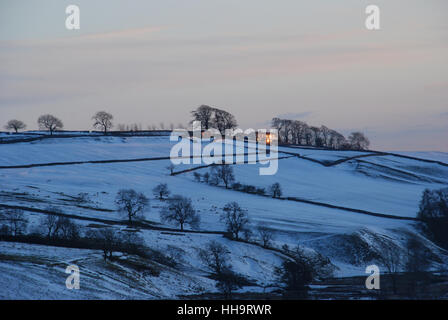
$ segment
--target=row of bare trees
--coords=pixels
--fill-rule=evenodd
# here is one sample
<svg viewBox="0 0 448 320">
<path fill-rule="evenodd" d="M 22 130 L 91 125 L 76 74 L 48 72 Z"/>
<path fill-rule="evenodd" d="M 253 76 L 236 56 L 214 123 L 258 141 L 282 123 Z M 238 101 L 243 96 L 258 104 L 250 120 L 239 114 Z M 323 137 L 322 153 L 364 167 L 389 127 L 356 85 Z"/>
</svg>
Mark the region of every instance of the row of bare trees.
<svg viewBox="0 0 448 320">
<path fill-rule="evenodd" d="M 183 124 L 181 123 L 178 123 L 176 127 L 173 122 L 166 126 L 164 122 L 160 122 L 158 125 L 154 124 L 148 125 L 147 128 L 149 130 L 171 130 L 171 131 L 175 129 L 185 129 L 188 127 Z"/>
<path fill-rule="evenodd" d="M 173 122 L 168 125 L 165 125 L 165 123 L 161 122 L 157 125 L 153 124 L 147 126 L 147 130 L 153 131 L 158 130 L 169 130 L 173 131 L 175 129 L 186 129 L 185 125 L 181 123 L 178 123 L 176 127 Z M 118 131 L 126 132 L 124 131 L 130 132 L 134 132 L 143 131 L 143 128 L 141 123 L 124 124 L 120 123 L 116 125 Z"/>
<path fill-rule="evenodd" d="M 0 235 L 5 235 L 18 236 L 26 233 L 28 226 L 28 220 L 23 213 L 23 211 L 19 209 L 6 209 L 1 211 L 0 212 Z"/>
<path fill-rule="evenodd" d="M 39 116 L 38 121 L 39 128 L 43 130 L 48 130 L 51 134 L 55 131 L 63 129 L 64 126 L 61 120 L 54 116 L 49 114 Z M 92 118 L 94 121 L 93 127 L 107 133 L 114 126 L 112 122 L 113 118 L 112 114 L 102 111 L 98 111 Z M 22 120 L 13 119 L 8 121 L 4 128 L 7 130 L 11 130 L 17 133 L 21 130 L 25 130 L 27 126 Z M 117 131 L 133 131 L 135 132 L 143 130 L 141 123 L 125 124 L 120 123 L 116 125 Z M 160 123 L 159 125 L 152 125 L 148 126 L 148 130 L 174 130 L 175 128 L 173 123 L 166 127 L 164 123 Z M 179 123 L 176 128 L 180 129 L 186 128 L 183 124 Z"/>
<path fill-rule="evenodd" d="M 205 172 L 202 176 L 199 172 L 194 172 L 193 174 L 195 181 L 200 182 L 204 182 L 211 185 L 216 186 L 223 184 L 226 189 L 232 188 L 234 190 L 249 193 L 264 195 L 267 193 L 274 198 L 281 198 L 282 194 L 282 190 L 281 185 L 277 182 L 269 186 L 267 192 L 265 188 L 242 184 L 238 182 L 235 182 L 235 176 L 232 167 L 229 165 L 226 164 L 222 165 L 216 165 L 211 167 L 209 172 Z"/>
<path fill-rule="evenodd" d="M 325 126 L 318 127 L 310 126 L 306 123 L 302 121 L 276 118 L 272 118 L 272 127 L 278 130 L 279 136 L 279 143 L 288 144 L 295 144 L 320 147 L 325 147 L 335 149 L 348 149 L 363 150 L 368 149 L 370 143 L 367 137 L 361 132 L 353 132 L 347 139 L 340 133 Z M 202 105 L 196 109 L 192 111 L 193 121 L 200 121 L 203 129 L 207 130 L 211 128 L 216 128 L 223 135 L 227 129 L 233 129 L 237 127 L 237 122 L 233 114 L 226 111 L 206 105 Z M 113 118 L 112 114 L 104 111 L 99 111 L 91 118 L 94 120 L 93 127 L 102 131 L 106 134 L 113 126 L 112 122 Z M 38 118 L 39 129 L 48 130 L 52 136 L 54 131 L 62 129 L 63 125 L 62 121 L 58 118 L 49 114 L 45 114 Z M 26 128 L 26 124 L 19 120 L 14 119 L 7 122 L 5 128 L 17 132 Z M 118 124 L 118 131 L 141 131 L 141 125 L 137 124 L 128 125 Z M 170 129 L 174 130 L 174 125 L 170 124 Z M 159 127 L 164 128 L 163 122 Z M 179 128 L 184 127 L 179 124 Z"/>
<path fill-rule="evenodd" d="M 200 217 L 190 198 L 179 195 L 174 195 L 170 197 L 170 192 L 166 183 L 162 183 L 153 188 L 153 193 L 156 198 L 161 201 L 166 201 L 160 212 L 160 217 L 162 221 L 169 223 L 179 225 L 180 231 L 184 230 L 185 224 L 196 230 L 199 227 Z M 132 189 L 123 189 L 118 191 L 115 201 L 118 211 L 124 214 L 127 218 L 130 225 L 137 220 L 143 219 L 143 214 L 149 210 L 149 199 L 142 193 L 137 192 Z M 241 240 L 242 233 L 247 240 L 251 233 L 249 226 L 250 222 L 247 211 L 240 206 L 237 202 L 229 202 L 223 208 L 221 219 L 225 224 L 227 232 L 232 239 Z M 259 235 L 262 242 L 263 246 L 268 246 L 273 237 L 272 231 L 259 225 L 256 230 Z"/>
<path fill-rule="evenodd" d="M 63 129 L 64 126 L 62 120 L 50 114 L 44 114 L 39 117 L 37 121 L 40 130 L 48 130 L 51 136 L 55 131 Z M 99 111 L 91 118 L 94 120 L 93 127 L 99 129 L 105 133 L 113 127 L 113 122 L 112 124 L 113 117 L 111 114 L 104 111 Z M 5 125 L 5 129 L 9 130 L 13 130 L 17 133 L 18 131 L 26 128 L 26 125 L 22 120 L 12 119 Z"/>
<path fill-rule="evenodd" d="M 200 221 L 200 217 L 193 206 L 191 199 L 180 195 L 174 195 L 170 198 L 170 192 L 166 183 L 161 183 L 152 190 L 155 197 L 161 201 L 166 201 L 165 205 L 160 212 L 160 216 L 162 221 L 178 225 L 181 231 L 183 231 L 186 224 L 190 225 L 193 228 L 198 228 Z M 144 218 L 144 213 L 149 211 L 149 200 L 143 193 L 130 189 L 123 189 L 118 191 L 115 201 L 118 211 L 128 218 L 128 223 L 131 224 Z"/>
<path fill-rule="evenodd" d="M 103 251 L 104 260 L 111 260 L 113 257 L 113 252 L 121 252 L 146 256 L 148 251 L 146 247 L 143 239 L 137 232 L 129 230 L 121 230 L 108 226 L 99 226 L 86 229 L 64 214 L 59 208 L 52 206 L 48 206 L 45 210 L 48 212 L 39 219 L 37 224 L 30 228 L 28 219 L 22 210 L 13 208 L 0 209 L 0 239 L 6 239 L 23 242 L 84 248 L 99 249 Z M 137 212 L 141 206 L 134 201 L 132 205 L 137 204 L 137 208 L 133 208 L 132 212 Z"/>
<path fill-rule="evenodd" d="M 271 123 L 272 127 L 278 130 L 278 135 L 279 143 L 286 144 L 294 144 L 329 148 L 334 149 L 347 149 L 364 150 L 368 149 L 370 143 L 367 137 L 362 132 L 353 132 L 347 139 L 340 133 L 323 125 L 320 127 L 310 126 L 306 123 L 302 121 L 276 118 L 273 118 Z"/>
<path fill-rule="evenodd" d="M 79 228 L 70 218 L 63 216 L 61 211 L 59 209 L 50 206 L 46 210 L 54 214 L 47 214 L 41 218 L 39 227 L 36 233 L 40 233 L 49 239 L 54 239 L 75 240 L 79 238 L 80 232 Z M 0 235 L 17 237 L 18 236 L 22 236 L 27 234 L 29 221 L 21 209 L 10 208 L 0 211 Z"/>
</svg>

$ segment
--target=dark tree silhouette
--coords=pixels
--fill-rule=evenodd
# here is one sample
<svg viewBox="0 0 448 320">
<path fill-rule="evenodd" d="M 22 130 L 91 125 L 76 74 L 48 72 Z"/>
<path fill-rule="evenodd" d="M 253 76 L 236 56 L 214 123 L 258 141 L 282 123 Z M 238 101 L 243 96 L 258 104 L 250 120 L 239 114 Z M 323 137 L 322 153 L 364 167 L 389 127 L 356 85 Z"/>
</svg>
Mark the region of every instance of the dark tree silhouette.
<svg viewBox="0 0 448 320">
<path fill-rule="evenodd" d="M 168 169 L 170 171 L 170 175 L 173 175 L 175 167 L 173 164 L 171 164 L 167 166 L 166 169 Z"/>
<path fill-rule="evenodd" d="M 397 279 L 398 273 L 402 264 L 403 258 L 400 251 L 400 247 L 399 247 L 393 243 L 383 241 L 381 247 L 381 251 L 378 255 L 378 259 L 382 265 L 386 267 L 392 282 L 392 290 L 394 294 L 397 293 Z"/>
<path fill-rule="evenodd" d="M 249 223 L 248 215 L 246 210 L 242 209 L 237 202 L 230 202 L 225 205 L 223 209 L 223 213 L 220 218 L 225 222 L 226 226 L 228 232 L 231 233 L 232 237 L 238 240 L 240 232 L 244 230 Z"/>
<path fill-rule="evenodd" d="M 200 182 L 201 182 L 201 174 L 197 172 L 194 172 L 193 174 L 195 181 Z"/>
<path fill-rule="evenodd" d="M 169 196 L 170 192 L 166 183 L 163 183 L 159 184 L 152 190 L 155 197 L 156 197 L 160 200 L 163 200 Z"/>
<path fill-rule="evenodd" d="M 274 233 L 273 233 L 272 229 L 269 228 L 265 226 L 260 225 L 258 226 L 257 227 L 257 232 L 259 236 L 263 246 L 265 248 L 269 247 L 274 237 Z"/>
<path fill-rule="evenodd" d="M 112 259 L 113 255 L 113 252 L 117 250 L 120 244 L 119 236 L 118 238 L 116 231 L 111 228 L 102 228 L 98 230 L 89 230 L 86 235 L 89 238 L 97 243 L 100 247 L 103 252 L 104 261 Z"/>
<path fill-rule="evenodd" d="M 233 168 L 229 165 L 217 165 L 210 168 L 210 177 L 209 179 L 218 183 L 222 181 L 225 186 L 225 188 L 229 188 L 229 186 L 235 179 L 233 172 Z"/>
<path fill-rule="evenodd" d="M 281 185 L 277 182 L 273 184 L 272 184 L 269 189 L 270 193 L 271 194 L 273 198 L 280 198 L 282 196 L 282 192 Z"/>
<path fill-rule="evenodd" d="M 44 129 L 49 130 L 50 134 L 51 136 L 55 130 L 61 129 L 63 128 L 63 124 L 61 120 L 52 115 L 48 114 L 44 115 L 43 115 L 38 118 L 38 124 L 40 129 Z"/>
<path fill-rule="evenodd" d="M 54 238 L 57 236 L 58 232 L 59 225 L 58 224 L 58 216 L 53 214 L 47 214 L 41 218 L 40 223 L 41 228 L 43 229 L 42 232 L 44 232 L 48 238 Z M 48 211 L 56 213 L 61 213 L 61 211 L 57 208 L 50 206 L 45 209 Z"/>
<path fill-rule="evenodd" d="M 240 288 L 244 285 L 245 279 L 241 276 L 236 273 L 230 268 L 224 268 L 221 273 L 215 276 L 217 282 L 216 285 L 217 289 L 224 295 L 224 299 L 231 299 L 234 291 Z"/>
<path fill-rule="evenodd" d="M 237 123 L 235 118 L 233 115 L 226 111 L 218 109 L 215 109 L 215 115 L 213 119 L 213 127 L 217 129 L 218 129 L 222 136 L 223 135 L 224 135 L 226 130 L 229 129 L 233 129 L 237 127 Z"/>
<path fill-rule="evenodd" d="M 198 228 L 200 220 L 199 216 L 196 212 L 193 206 L 190 198 L 183 197 L 179 195 L 174 195 L 172 199 L 169 199 L 169 203 L 163 208 L 160 215 L 162 221 L 171 223 L 175 223 L 179 225 L 182 232 L 185 224 L 189 224 L 193 228 Z"/>
<path fill-rule="evenodd" d="M 211 126 L 212 122 L 212 118 L 214 109 L 209 106 L 205 105 L 202 105 L 195 110 L 191 112 L 193 117 L 192 123 L 194 121 L 200 121 L 201 125 L 204 130 L 208 130 Z"/>
<path fill-rule="evenodd" d="M 16 134 L 19 131 L 17 130 L 21 130 L 26 128 L 26 124 L 23 122 L 19 120 L 13 119 L 14 120 L 9 120 L 7 124 L 5 125 L 5 129 L 10 130 L 14 130 Z"/>
<path fill-rule="evenodd" d="M 147 209 L 149 205 L 149 201 L 143 193 L 139 193 L 132 189 L 123 189 L 118 192 L 115 201 L 118 211 L 126 215 L 130 224 L 132 223 L 133 219 L 139 219 Z"/>
<path fill-rule="evenodd" d="M 105 135 L 109 129 L 113 126 L 112 122 L 113 118 L 112 114 L 108 113 L 104 111 L 98 111 L 92 118 L 94 121 L 93 127 L 101 129 L 104 133 Z"/>
<path fill-rule="evenodd" d="M 425 233 L 433 240 L 441 246 L 448 250 L 448 188 L 441 188 L 443 189 L 431 190 L 427 189 L 423 191 L 422 197 L 420 201 L 417 217 L 423 221 L 422 228 Z"/>
<path fill-rule="evenodd" d="M 22 210 L 18 209 L 6 209 L 1 215 L 1 220 L 5 221 L 7 226 L 8 231 L 11 235 L 16 236 L 20 235 L 26 232 L 28 221 L 24 215 Z"/>
<path fill-rule="evenodd" d="M 299 260 L 285 260 L 282 264 L 282 266 L 276 268 L 275 272 L 278 276 L 278 280 L 284 289 L 286 294 L 292 295 L 294 297 L 303 298 L 307 296 L 308 284 L 312 281 L 313 277 L 313 273 L 312 269 L 306 262 Z"/>
<path fill-rule="evenodd" d="M 57 221 L 58 229 L 58 237 L 62 239 L 69 240 L 75 240 L 79 238 L 80 237 L 80 233 L 79 228 L 70 218 L 66 217 L 58 217 Z"/>
<path fill-rule="evenodd" d="M 226 268 L 228 268 L 229 253 L 230 253 L 227 247 L 212 239 L 204 248 L 199 251 L 199 257 L 202 262 L 215 274 L 219 274 Z"/>
<path fill-rule="evenodd" d="M 336 131 L 323 126 L 320 127 L 310 126 L 305 122 L 297 120 L 281 119 L 277 117 L 272 119 L 271 126 L 278 130 L 278 139 L 279 143 L 290 144 L 303 144 L 311 146 L 318 146 L 339 149 L 344 147 L 347 143 L 344 136 Z"/>
<path fill-rule="evenodd" d="M 407 288 L 409 296 L 416 297 L 420 293 L 424 292 L 426 288 L 426 284 L 428 283 L 428 276 L 427 271 L 431 264 L 431 259 L 432 255 L 430 251 L 424 244 L 422 240 L 416 235 L 412 234 L 409 237 L 406 243 L 407 258 L 405 262 L 406 277 L 408 280 L 408 288 Z"/>
<path fill-rule="evenodd" d="M 352 149 L 359 150 L 367 150 L 370 144 L 369 140 L 363 133 L 359 132 L 352 132 L 348 138 L 348 140 L 350 144 Z"/>
</svg>

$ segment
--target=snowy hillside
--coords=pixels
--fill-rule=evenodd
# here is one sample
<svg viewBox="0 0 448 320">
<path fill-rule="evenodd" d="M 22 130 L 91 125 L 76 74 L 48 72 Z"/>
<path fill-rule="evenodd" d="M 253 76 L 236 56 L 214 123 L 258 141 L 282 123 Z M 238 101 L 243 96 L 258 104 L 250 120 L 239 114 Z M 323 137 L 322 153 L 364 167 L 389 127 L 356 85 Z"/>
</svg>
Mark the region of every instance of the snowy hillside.
<svg viewBox="0 0 448 320">
<path fill-rule="evenodd" d="M 115 211 L 114 198 L 119 189 L 132 188 L 150 197 L 150 209 L 145 216 L 147 226 L 136 229 L 144 239 L 147 246 L 164 253 L 177 252 L 178 267 L 169 267 L 158 262 L 138 261 L 158 272 L 139 273 L 131 262 L 136 258 L 119 255 L 119 261 L 105 263 L 99 250 L 62 248 L 0 241 L 0 285 L 3 289 L 0 298 L 98 299 L 111 298 L 173 298 L 216 291 L 213 280 L 207 277 L 207 270 L 198 258 L 198 251 L 213 239 L 229 247 L 233 269 L 244 275 L 251 283 L 240 291 L 259 292 L 273 283 L 273 271 L 286 257 L 279 251 L 285 243 L 291 248 L 298 245 L 309 254 L 319 253 L 329 258 L 334 266 L 334 276 L 364 275 L 369 261 L 347 240 L 355 238 L 369 245 L 372 250 L 380 250 L 375 243 L 376 236 L 402 247 L 407 234 L 415 232 L 415 219 L 422 190 L 440 188 L 448 184 L 448 165 L 410 158 L 366 152 L 338 151 L 280 147 L 278 173 L 272 176 L 259 176 L 259 164 L 233 164 L 236 182 L 266 188 L 279 181 L 283 191 L 282 199 L 246 193 L 195 181 L 193 172 L 203 174 L 210 170 L 199 165 L 177 165 L 174 172 L 197 167 L 197 170 L 171 175 L 166 167 L 170 164 L 169 155 L 173 143 L 166 137 L 98 137 L 58 138 L 0 145 L 0 205 L 21 207 L 29 219 L 29 229 L 37 228 L 44 211 L 50 205 L 71 216 L 86 229 L 107 225 L 111 225 L 118 230 L 128 228 L 122 215 Z M 275 231 L 274 246 L 278 251 L 248 243 L 232 241 L 222 236 L 226 228 L 220 218 L 223 206 L 230 201 L 236 201 L 247 211 L 253 225 L 263 225 Z M 177 227 L 162 223 L 159 214 L 164 202 L 154 198 L 151 190 L 160 183 L 167 183 L 172 194 L 179 194 L 190 198 L 201 217 L 199 232 L 162 231 Z M 82 279 L 81 286 L 86 290 L 70 291 L 65 288 L 65 267 L 73 262 L 80 266 Z M 445 252 L 428 241 L 428 246 L 438 258 L 432 267 L 436 269 L 446 260 Z M 72 200 L 80 193 L 88 193 L 89 202 L 81 206 Z M 434 154 L 412 153 L 413 157 L 433 159 Z M 447 154 L 437 154 L 437 160 L 442 162 L 448 158 Z"/>
</svg>

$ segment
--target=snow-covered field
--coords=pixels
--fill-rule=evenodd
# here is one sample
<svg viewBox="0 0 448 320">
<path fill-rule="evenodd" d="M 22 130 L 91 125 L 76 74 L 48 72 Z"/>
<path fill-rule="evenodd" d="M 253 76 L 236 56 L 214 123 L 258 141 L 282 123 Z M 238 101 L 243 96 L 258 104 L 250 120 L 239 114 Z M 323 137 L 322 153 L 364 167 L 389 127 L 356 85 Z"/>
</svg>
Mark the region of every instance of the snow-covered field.
<svg viewBox="0 0 448 320">
<path fill-rule="evenodd" d="M 230 201 L 236 201 L 247 210 L 253 225 L 265 225 L 275 232 L 275 247 L 280 248 L 285 244 L 291 247 L 299 245 L 306 250 L 318 252 L 330 258 L 337 276 L 363 275 L 368 261 L 356 262 L 335 247 L 349 235 L 375 233 L 401 246 L 406 233 L 415 232 L 415 222 L 411 220 L 388 218 L 359 213 L 344 209 L 244 193 L 195 181 L 192 171 L 172 176 L 166 168 L 171 161 L 163 159 L 149 159 L 168 157 L 173 144 L 168 137 L 99 137 L 51 139 L 0 145 L 0 167 L 80 161 L 141 159 L 148 157 L 147 161 L 40 166 L 28 168 L 0 168 L 0 204 L 44 209 L 50 205 L 57 207 L 65 213 L 88 218 L 122 221 L 123 217 L 115 211 L 114 198 L 119 189 L 132 188 L 145 193 L 150 199 L 150 209 L 144 218 L 154 224 L 163 227 L 175 227 L 161 223 L 159 213 L 164 203 L 155 199 L 151 191 L 158 183 L 167 183 L 171 193 L 190 197 L 201 218 L 200 231 L 224 231 L 225 227 L 220 218 L 223 206 Z M 60 248 L 0 242 L 0 298 L 63 299 L 120 298 L 175 298 L 180 295 L 197 294 L 215 291 L 214 282 L 208 278 L 206 269 L 198 259 L 198 250 L 211 240 L 219 241 L 230 249 L 233 268 L 258 285 L 242 288 L 247 291 L 260 291 L 262 287 L 274 281 L 273 270 L 284 258 L 280 253 L 251 244 L 231 241 L 218 234 L 192 233 L 165 233 L 160 231 L 141 229 L 140 233 L 149 247 L 167 253 L 172 247 L 181 250 L 183 257 L 179 269 L 157 266 L 161 271 L 159 276 L 143 275 L 118 263 L 104 263 L 101 252 L 92 250 Z M 291 156 L 279 161 L 277 174 L 270 176 L 259 176 L 259 164 L 233 164 L 236 182 L 267 188 L 274 182 L 279 182 L 283 190 L 283 196 L 404 218 L 415 218 L 422 191 L 427 188 L 440 188 L 448 184 L 448 166 L 393 156 L 370 155 L 327 166 L 299 157 L 303 156 L 327 163 L 368 154 L 364 152 L 333 151 L 293 148 L 280 148 L 280 156 Z M 81 290 L 71 291 L 65 288 L 65 267 L 73 262 L 81 268 Z M 91 200 L 87 208 L 77 206 L 70 199 L 82 192 L 88 194 Z M 412 153 L 413 156 L 444 161 L 448 155 L 441 153 L 435 154 Z M 32 228 L 37 226 L 41 213 L 26 211 Z M 175 172 L 199 165 L 177 165 Z M 88 230 L 90 221 L 78 220 L 79 224 Z M 209 168 L 202 168 L 195 171 L 204 174 Z M 442 251 L 434 247 L 436 254 L 442 255 Z"/>
</svg>

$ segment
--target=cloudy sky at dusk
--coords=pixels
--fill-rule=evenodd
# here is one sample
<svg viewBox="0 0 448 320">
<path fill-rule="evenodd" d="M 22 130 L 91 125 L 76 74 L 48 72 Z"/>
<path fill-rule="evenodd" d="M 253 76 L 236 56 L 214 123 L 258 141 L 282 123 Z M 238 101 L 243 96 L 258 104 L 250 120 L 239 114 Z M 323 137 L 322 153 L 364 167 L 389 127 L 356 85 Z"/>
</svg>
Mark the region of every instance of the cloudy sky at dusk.
<svg viewBox="0 0 448 320">
<path fill-rule="evenodd" d="M 144 128 L 152 124 L 188 123 L 192 109 L 202 104 L 217 106 L 233 113 L 242 128 L 265 128 L 267 120 L 279 115 L 333 128 L 345 134 L 360 129 L 371 139 L 373 149 L 394 150 L 448 150 L 448 0 L 382 0 L 300 1 L 236 0 L 216 1 L 204 0 L 122 1 L 0 0 L 0 127 L 13 117 L 28 123 L 28 129 L 37 129 L 36 118 L 43 113 L 50 113 L 62 118 L 66 130 L 91 129 L 91 115 L 98 110 L 107 110 L 115 116 L 115 123 L 141 123 Z M 364 28 L 365 6 L 375 4 L 381 8 L 381 31 L 369 31 Z M 68 31 L 65 27 L 65 7 L 70 4 L 79 5 L 81 13 L 81 30 Z"/>
</svg>

